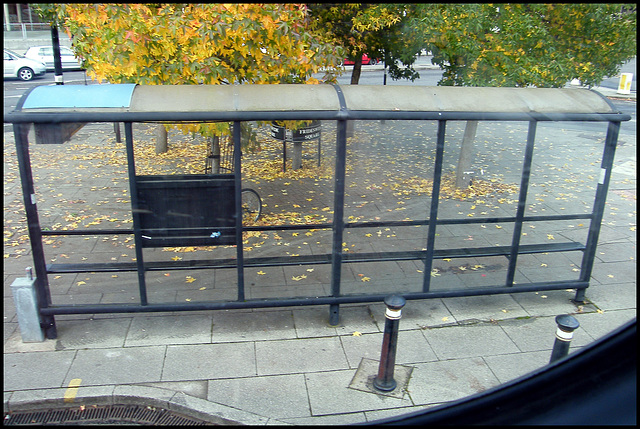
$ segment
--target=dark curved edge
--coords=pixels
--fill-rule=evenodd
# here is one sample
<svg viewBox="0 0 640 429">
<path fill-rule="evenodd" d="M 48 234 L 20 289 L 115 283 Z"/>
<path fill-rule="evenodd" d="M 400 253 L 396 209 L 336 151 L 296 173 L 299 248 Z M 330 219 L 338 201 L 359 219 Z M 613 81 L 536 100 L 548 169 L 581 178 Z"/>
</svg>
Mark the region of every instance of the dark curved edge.
<svg viewBox="0 0 640 429">
<path fill-rule="evenodd" d="M 636 425 L 636 396 L 637 354 L 636 318 L 601 339 L 559 361 L 505 384 L 478 394 L 441 406 L 422 411 L 363 424 L 415 425 L 434 424 L 567 424 L 608 425 L 613 424 Z"/>
</svg>

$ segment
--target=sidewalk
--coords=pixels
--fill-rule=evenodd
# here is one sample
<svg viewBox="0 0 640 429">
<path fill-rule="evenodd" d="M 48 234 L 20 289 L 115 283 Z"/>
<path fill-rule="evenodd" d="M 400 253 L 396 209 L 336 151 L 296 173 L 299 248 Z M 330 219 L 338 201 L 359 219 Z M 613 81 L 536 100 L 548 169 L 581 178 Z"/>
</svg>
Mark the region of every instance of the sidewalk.
<svg viewBox="0 0 640 429">
<path fill-rule="evenodd" d="M 636 317 L 635 137 L 621 136 L 590 286 L 585 293 L 590 304 L 578 306 L 571 302 L 575 291 L 559 291 L 408 301 L 402 312 L 395 374 L 410 374 L 404 390 L 385 395 L 359 389 L 360 378 L 376 375 L 382 340 L 385 308 L 382 303 L 340 305 L 340 326 L 328 326 L 328 306 L 161 313 L 56 316 L 58 338 L 40 343 L 22 343 L 9 286 L 30 264 L 28 241 L 12 248 L 5 240 L 4 279 L 4 412 L 24 409 L 133 403 L 163 408 L 224 423 L 265 424 L 347 424 L 365 422 L 425 409 L 482 391 L 517 378 L 548 363 L 555 337 L 557 314 L 573 314 L 580 323 L 570 347 L 574 352 Z M 109 179 L 97 175 L 78 189 L 76 170 L 57 171 L 56 164 L 38 167 L 34 156 L 35 181 L 53 178 L 58 184 L 55 189 L 45 188 L 43 198 L 55 201 L 55 193 L 64 193 L 70 204 L 88 200 L 122 176 L 121 165 L 104 163 L 102 168 L 111 168 L 116 175 Z M 126 294 L 124 274 L 117 280 L 106 274 L 93 289 L 80 291 L 81 275 L 56 285 L 60 297 L 88 303 L 114 301 Z M 20 181 L 17 177 L 12 133 L 5 133 L 5 222 L 22 222 Z M 84 169 L 98 158 L 84 147 L 106 141 L 113 129 L 110 123 L 78 133 L 78 160 L 69 161 L 60 147 L 39 146 L 37 150 Z M 62 258 L 89 255 L 80 248 L 48 249 Z M 286 187 L 276 181 L 259 189 L 271 208 L 279 201 L 265 190 Z M 42 212 L 53 219 L 62 219 L 64 212 L 54 204 Z M 400 268 L 393 262 L 381 271 L 391 283 Z M 562 174 L 577 174 L 585 167 L 578 161 L 566 166 Z M 108 260 L 112 253 L 96 251 L 101 243 L 96 239 L 92 257 Z M 120 212 L 117 203 L 99 201 L 110 214 Z M 174 297 L 183 300 L 191 290 L 173 291 Z M 162 291 L 160 281 L 149 286 L 151 291 Z M 112 259 L 128 256 L 115 249 Z M 538 262 L 530 271 L 543 274 Z M 585 133 L 576 136 L 589 140 Z"/>
</svg>

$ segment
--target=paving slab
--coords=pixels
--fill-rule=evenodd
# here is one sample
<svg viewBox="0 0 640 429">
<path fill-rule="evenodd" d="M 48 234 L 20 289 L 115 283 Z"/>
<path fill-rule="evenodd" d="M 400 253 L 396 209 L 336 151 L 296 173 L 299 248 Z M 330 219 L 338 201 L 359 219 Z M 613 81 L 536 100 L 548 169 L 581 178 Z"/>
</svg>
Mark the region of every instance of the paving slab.
<svg viewBox="0 0 640 429">
<path fill-rule="evenodd" d="M 305 375 L 311 408 L 313 416 L 360 412 L 401 407 L 401 408 L 413 406 L 413 402 L 406 395 L 401 399 L 352 389 L 348 387 L 355 374 L 355 370 L 344 370 L 310 373 Z"/>
<path fill-rule="evenodd" d="M 214 403 L 225 405 L 260 415 L 267 416 L 277 419 L 301 417 L 311 417 L 304 374 L 288 374 L 274 376 L 239 378 L 216 380 L 210 380 L 207 400 Z"/>
<path fill-rule="evenodd" d="M 518 317 L 530 316 L 515 299 L 510 295 L 486 295 L 484 296 L 476 296 L 449 298 L 443 298 L 442 301 L 457 321 L 470 320 L 474 319 L 487 321 Z"/>
<path fill-rule="evenodd" d="M 503 383 L 510 381 L 536 370 L 548 364 L 551 356 L 551 350 L 540 351 L 502 355 L 492 356 L 488 356 L 483 358 L 487 365 L 500 382 Z M 581 348 L 573 348 L 568 352 L 570 354 Z"/>
<path fill-rule="evenodd" d="M 122 318 L 104 319 L 98 320 L 94 319 L 76 320 L 62 320 L 56 323 L 58 334 L 57 344 L 60 349 L 114 348 L 122 347 L 131 322 L 131 317 L 120 317 Z"/>
<path fill-rule="evenodd" d="M 605 311 L 618 310 L 635 309 L 637 304 L 637 291 L 636 282 L 630 283 L 610 284 L 603 285 L 599 284 L 591 285 L 587 290 L 586 295 L 586 299 L 591 302 L 599 309 Z"/>
<path fill-rule="evenodd" d="M 512 353 L 520 351 L 516 345 L 502 329 L 499 325 L 491 323 L 477 323 L 479 324 L 428 329 L 423 333 L 439 360 L 452 359 L 460 359 L 470 357 L 487 356 Z"/>
<path fill-rule="evenodd" d="M 268 375 L 323 371 L 350 368 L 340 341 L 338 337 L 298 339 L 287 340 L 261 341 L 255 343 L 256 363 L 258 375 Z M 313 359 L 304 358 L 313 355 Z"/>
<path fill-rule="evenodd" d="M 572 301 L 576 295 L 576 289 L 570 289 L 568 290 L 542 291 L 538 292 L 525 292 L 512 295 L 513 299 L 524 308 L 528 316 L 534 316 L 538 317 L 553 316 L 572 313 L 578 311 L 578 306 Z M 585 311 L 595 311 L 595 307 L 583 306 Z"/>
<path fill-rule="evenodd" d="M 213 318 L 212 314 L 206 315 L 179 314 L 181 315 L 154 316 L 156 315 L 144 316 L 135 316 L 132 321 L 125 340 L 125 347 L 137 346 L 171 344 L 171 345 L 182 344 L 207 343 L 211 342 Z"/>
<path fill-rule="evenodd" d="M 234 311 L 213 313 L 213 327 L 212 342 L 216 343 L 245 341 L 266 340 L 272 340 L 296 337 L 292 314 L 290 310 L 283 311 L 245 312 L 238 312 Z"/>
<path fill-rule="evenodd" d="M 252 376 L 256 376 L 256 356 L 253 343 L 245 342 L 241 343 L 208 344 L 190 345 L 168 345 L 162 371 L 162 381 L 200 380 Z"/>
<path fill-rule="evenodd" d="M 622 310 L 606 311 L 602 313 L 574 314 L 580 325 L 578 329 L 583 330 L 589 334 L 593 339 L 597 340 L 608 334 L 631 320 L 637 317 L 636 313 L 636 309 L 631 309 L 627 310 Z"/>
<path fill-rule="evenodd" d="M 104 349 L 90 349 L 78 350 L 74 360 L 69 369 L 64 381 L 67 386 L 71 379 L 82 379 L 82 385 L 95 385 L 126 384 L 159 381 L 161 377 L 163 362 L 167 346 L 152 346 L 150 347 L 139 347 Z"/>
<path fill-rule="evenodd" d="M 409 382 L 408 391 L 411 398 L 415 405 L 432 404 L 451 401 L 484 391 L 501 383 L 482 358 L 455 359 L 414 365 L 412 376 Z"/>
<path fill-rule="evenodd" d="M 3 365 L 4 369 L 3 384 L 5 391 L 32 389 L 40 389 L 53 388 L 65 386 L 65 377 L 76 355 L 76 351 L 53 351 L 49 352 L 25 353 L 16 353 L 4 354 L 4 360 Z M 55 361 L 55 365 L 51 364 Z"/>
</svg>

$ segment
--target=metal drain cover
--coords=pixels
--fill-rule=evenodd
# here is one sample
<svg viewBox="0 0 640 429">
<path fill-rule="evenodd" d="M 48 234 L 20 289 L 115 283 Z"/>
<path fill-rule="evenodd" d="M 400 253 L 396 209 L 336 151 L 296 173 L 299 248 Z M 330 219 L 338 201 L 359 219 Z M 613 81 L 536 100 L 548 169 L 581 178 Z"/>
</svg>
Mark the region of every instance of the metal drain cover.
<svg viewBox="0 0 640 429">
<path fill-rule="evenodd" d="M 135 405 L 109 405 L 107 406 L 92 406 L 30 411 L 5 412 L 3 425 L 92 425 L 107 424 L 112 425 L 116 424 L 127 425 L 216 425 L 216 424 L 203 420 L 186 416 L 182 414 L 156 407 Z"/>
</svg>

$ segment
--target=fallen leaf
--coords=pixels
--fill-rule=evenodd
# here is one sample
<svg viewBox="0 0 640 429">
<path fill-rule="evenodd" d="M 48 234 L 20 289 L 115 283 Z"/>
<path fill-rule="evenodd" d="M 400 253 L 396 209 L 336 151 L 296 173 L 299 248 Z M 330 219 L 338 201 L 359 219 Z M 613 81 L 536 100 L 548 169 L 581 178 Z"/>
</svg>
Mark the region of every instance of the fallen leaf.
<svg viewBox="0 0 640 429">
<path fill-rule="evenodd" d="M 196 279 L 191 276 L 186 276 L 186 283 L 192 283 L 196 281 Z"/>
<path fill-rule="evenodd" d="M 354 332 L 353 332 L 352 336 L 354 336 L 358 337 L 362 336 L 362 333 L 361 333 L 357 331 L 356 331 Z"/>
<path fill-rule="evenodd" d="M 258 271 L 257 274 L 260 275 L 265 275 L 266 273 L 261 270 L 262 271 Z"/>
</svg>

